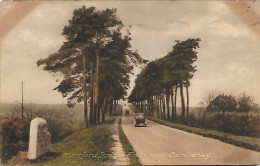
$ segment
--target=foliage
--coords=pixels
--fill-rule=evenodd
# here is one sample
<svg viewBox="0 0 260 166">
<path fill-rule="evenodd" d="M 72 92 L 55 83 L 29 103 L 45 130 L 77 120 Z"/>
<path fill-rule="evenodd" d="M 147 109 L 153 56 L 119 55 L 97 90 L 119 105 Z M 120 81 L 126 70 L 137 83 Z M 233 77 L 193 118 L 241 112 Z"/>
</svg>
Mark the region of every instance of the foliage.
<svg viewBox="0 0 260 166">
<path fill-rule="evenodd" d="M 72 134 L 76 131 L 76 129 L 71 123 L 67 122 L 68 123 L 63 123 L 55 121 L 50 121 L 48 124 L 48 130 L 49 130 L 51 134 L 51 139 L 53 144 L 54 143 L 60 141 L 64 138 Z"/>
<path fill-rule="evenodd" d="M 2 161 L 5 162 L 10 158 L 15 155 L 20 151 L 23 150 L 27 150 L 29 138 L 29 125 L 26 121 L 16 118 L 12 119 L 10 118 L 6 118 L 1 121 L 2 131 Z"/>
<path fill-rule="evenodd" d="M 237 111 L 240 112 L 244 112 L 248 113 L 250 111 L 255 109 L 256 106 L 257 108 L 257 104 L 254 103 L 252 98 L 249 96 L 248 96 L 244 93 L 242 94 L 241 94 L 237 100 L 238 106 Z"/>
<path fill-rule="evenodd" d="M 207 106 L 207 110 L 212 111 L 222 111 L 223 115 L 224 118 L 224 116 L 226 111 L 230 111 L 231 112 L 236 110 L 237 106 L 237 102 L 235 98 L 236 97 L 234 97 L 230 95 L 221 94 L 219 95 L 211 102 L 210 103 L 208 107 Z"/>
<path fill-rule="evenodd" d="M 260 138 L 260 126 L 259 115 L 253 110 L 250 111 L 249 114 L 240 114 L 242 113 L 236 111 L 234 112 L 227 112 L 225 117 L 223 119 L 223 116 L 217 112 L 206 111 L 206 108 L 203 108 L 193 107 L 190 114 L 189 115 L 189 120 L 186 125 L 188 126 L 201 128 L 205 129 L 216 130 L 224 132 L 242 136 L 256 137 Z M 179 118 L 181 110 L 178 107 L 177 121 L 174 123 L 179 124 L 177 123 L 181 124 L 182 122 L 181 118 Z M 138 108 L 133 106 L 134 105 L 130 105 L 130 107 L 134 112 L 138 112 Z"/>
<path fill-rule="evenodd" d="M 172 107 L 175 107 L 176 105 L 177 88 L 180 88 L 181 97 L 182 105 L 182 118 L 184 121 L 185 113 L 185 106 L 183 93 L 183 87 L 187 88 L 186 89 L 187 97 L 187 117 L 188 119 L 189 103 L 189 97 L 188 88 L 190 85 L 190 79 L 192 79 L 196 71 L 196 67 L 194 63 L 197 59 L 197 52 L 195 51 L 199 46 L 200 38 L 194 39 L 191 38 L 184 41 L 177 41 L 172 50 L 164 57 L 151 62 L 145 67 L 137 77 L 135 81 L 135 86 L 132 91 L 128 98 L 130 102 L 137 106 L 139 110 L 146 111 L 150 115 L 154 115 L 154 112 L 156 112 L 158 117 L 161 111 L 162 112 L 159 106 L 159 102 L 163 103 L 163 112 L 161 118 L 165 119 L 165 104 L 167 107 L 167 118 L 169 121 L 169 100 L 171 94 L 172 103 Z M 175 119 L 176 121 L 176 108 L 173 108 L 172 111 L 172 115 L 175 115 Z M 175 104 L 173 101 L 173 95 L 175 95 Z"/>
<path fill-rule="evenodd" d="M 15 165 L 19 164 L 24 163 L 24 165 L 85 165 L 86 163 L 89 165 L 96 165 L 101 164 L 110 159 L 108 156 L 103 156 L 102 157 L 100 153 L 97 157 L 86 156 L 86 154 L 95 154 L 98 152 L 103 152 L 106 154 L 111 154 L 111 144 L 113 140 L 111 136 L 112 134 L 109 129 L 109 126 L 114 123 L 115 117 L 112 117 L 112 120 L 109 118 L 107 123 L 99 125 L 85 129 L 79 130 L 72 134 L 67 137 L 61 141 L 53 144 L 51 152 L 43 156 L 35 161 L 29 161 L 25 158 L 28 157 L 23 153 L 19 153 L 21 154 L 8 161 L 7 165 Z"/>
<path fill-rule="evenodd" d="M 243 113 L 246 113 L 248 117 L 249 112 L 253 112 L 258 113 L 259 111 L 259 105 L 255 103 L 254 102 L 252 98 L 243 93 L 244 94 L 239 95 L 239 96 L 237 99 L 233 96 L 229 95 L 225 95 L 223 92 L 222 94 L 220 94 L 213 99 L 209 103 L 207 107 L 207 111 L 212 112 L 217 112 L 222 111 L 224 118 L 225 112 L 233 112 L 237 114 L 242 113 L 243 116 Z"/>
<path fill-rule="evenodd" d="M 260 143 L 260 138 L 257 138 L 245 136 L 240 136 L 232 134 L 219 131 L 210 129 L 212 130 L 210 130 L 196 127 L 193 127 L 181 124 L 171 122 L 152 117 L 147 117 L 148 119 L 167 126 L 181 130 L 191 133 L 197 134 L 202 136 L 214 138 L 222 141 L 225 142 L 241 147 L 258 151 L 260 152 L 260 146 L 259 141 Z"/>
<path fill-rule="evenodd" d="M 2 145 L 2 161 L 4 162 L 8 159 L 16 155 L 20 151 L 28 150 L 29 135 L 30 125 L 30 121 L 36 117 L 40 117 L 47 120 L 48 128 L 51 134 L 51 139 L 52 143 L 60 141 L 67 136 L 75 132 L 79 126 L 80 122 L 84 119 L 78 119 L 79 115 L 77 115 L 81 107 L 78 106 L 72 110 L 64 111 L 65 106 L 61 105 L 51 105 L 29 104 L 25 104 L 24 117 L 23 121 L 20 118 L 20 106 L 13 104 L 1 104 L 2 115 L 1 120 L 2 132 L 1 134 L 3 138 Z M 66 115 L 66 117 L 63 116 Z"/>
<path fill-rule="evenodd" d="M 2 154 L 3 154 L 2 158 L 3 162 L 7 161 L 11 157 L 16 155 L 19 151 L 23 151 L 28 149 L 29 137 L 30 125 L 27 121 L 16 118 L 9 118 L 2 121 L 2 134 L 3 138 L 2 147 Z M 50 131 L 51 137 L 51 142 L 54 143 L 60 141 L 64 138 L 70 135 L 76 131 L 76 128 L 70 123 L 64 123 L 57 121 L 50 121 L 48 124 L 48 130 Z"/>
<path fill-rule="evenodd" d="M 84 101 L 84 112 L 86 127 L 89 125 L 94 125 L 102 122 L 109 107 L 112 112 L 112 104 L 116 105 L 114 101 L 121 99 L 125 99 L 126 93 L 130 83 L 129 78 L 134 65 L 145 63 L 147 62 L 136 52 L 131 50 L 130 37 L 130 31 L 127 29 L 127 35 L 123 36 L 121 32 L 124 25 L 116 14 L 116 9 L 112 9 L 98 10 L 94 7 L 87 8 L 84 6 L 73 11 L 73 18 L 69 21 L 69 25 L 65 26 L 62 35 L 65 35 L 66 41 L 56 53 L 50 55 L 47 58 L 38 60 L 37 65 L 42 66 L 44 70 L 52 72 L 58 72 L 63 74 L 64 78 L 54 90 L 61 92 L 63 96 L 68 99 L 68 106 L 72 107 L 77 103 Z M 90 106 L 90 114 L 88 114 L 87 103 L 89 102 Z M 102 120 L 100 118 L 102 115 Z"/>
</svg>

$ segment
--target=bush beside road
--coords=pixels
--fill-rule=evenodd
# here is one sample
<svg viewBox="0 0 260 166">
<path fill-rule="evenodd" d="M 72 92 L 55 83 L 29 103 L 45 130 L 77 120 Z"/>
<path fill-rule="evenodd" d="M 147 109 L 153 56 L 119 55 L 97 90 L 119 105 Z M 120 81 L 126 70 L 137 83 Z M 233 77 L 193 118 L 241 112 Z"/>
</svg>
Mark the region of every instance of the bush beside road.
<svg viewBox="0 0 260 166">
<path fill-rule="evenodd" d="M 221 132 L 216 130 L 212 130 L 194 127 L 189 126 L 181 124 L 171 122 L 152 117 L 145 117 L 148 119 L 157 123 L 171 127 L 176 129 L 185 131 L 191 133 L 192 133 L 206 137 L 214 138 L 233 145 L 249 149 L 257 151 L 260 151 L 260 138 L 251 137 L 243 136 L 239 136 L 232 134 Z"/>
</svg>

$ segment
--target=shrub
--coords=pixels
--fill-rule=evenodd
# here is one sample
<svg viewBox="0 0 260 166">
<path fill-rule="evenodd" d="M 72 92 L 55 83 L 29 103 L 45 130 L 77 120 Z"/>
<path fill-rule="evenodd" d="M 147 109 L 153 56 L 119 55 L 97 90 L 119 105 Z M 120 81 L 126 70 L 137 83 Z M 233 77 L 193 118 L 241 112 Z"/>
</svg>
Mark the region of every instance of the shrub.
<svg viewBox="0 0 260 166">
<path fill-rule="evenodd" d="M 5 119 L 1 121 L 2 127 L 2 161 L 5 162 L 9 159 L 18 154 L 19 151 L 27 151 L 28 149 L 29 137 L 30 125 L 29 121 L 24 120 L 17 118 L 13 117 L 11 118 L 5 118 Z M 48 123 L 48 128 L 51 134 L 52 143 L 57 142 L 76 131 L 76 130 L 72 123 L 66 123 L 51 121 L 49 122 Z"/>
<path fill-rule="evenodd" d="M 212 125 L 214 129 L 223 130 L 224 128 L 224 123 L 223 116 L 219 115 L 216 115 L 214 121 L 212 122 L 213 124 Z"/>
<path fill-rule="evenodd" d="M 20 151 L 27 150 L 28 146 L 29 138 L 29 125 L 26 121 L 16 118 L 6 118 L 6 119 L 2 121 L 1 126 L 2 124 L 2 139 L 3 137 L 2 144 L 2 161 L 4 162 L 11 158 L 13 156 L 17 154 L 19 150 Z"/>
<path fill-rule="evenodd" d="M 48 124 L 48 128 L 50 132 L 51 136 L 52 143 L 54 143 L 60 141 L 67 136 L 75 132 L 76 130 L 76 129 L 73 125 L 72 123 L 63 123 L 54 121 L 50 121 Z"/>
<path fill-rule="evenodd" d="M 189 119 L 188 123 L 189 121 L 188 125 L 192 126 L 196 126 L 197 123 L 198 125 L 198 120 L 195 116 L 194 114 L 190 113 L 189 115 Z"/>
<path fill-rule="evenodd" d="M 243 133 L 241 132 L 242 128 L 241 129 L 241 124 L 242 120 L 241 122 L 240 117 L 234 115 L 230 116 L 232 115 L 227 115 L 224 120 L 224 127 L 223 125 L 222 131 L 223 131 L 235 134 L 239 134 Z"/>
</svg>

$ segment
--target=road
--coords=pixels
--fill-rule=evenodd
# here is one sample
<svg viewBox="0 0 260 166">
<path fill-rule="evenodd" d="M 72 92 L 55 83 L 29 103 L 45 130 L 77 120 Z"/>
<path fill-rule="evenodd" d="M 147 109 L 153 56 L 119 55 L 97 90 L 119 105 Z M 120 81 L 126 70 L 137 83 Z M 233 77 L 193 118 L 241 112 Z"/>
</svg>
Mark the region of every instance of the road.
<svg viewBox="0 0 260 166">
<path fill-rule="evenodd" d="M 240 165 L 248 164 L 253 165 L 260 164 L 260 152 L 258 152 L 238 147 L 222 142 L 218 140 L 197 135 L 189 133 L 158 124 L 154 122 L 147 120 L 147 127 L 134 127 L 134 112 L 132 111 L 125 105 L 123 111 L 122 123 L 122 127 L 124 132 L 134 149 L 142 164 L 145 165 L 187 165 L 191 164 L 204 165 L 209 165 L 213 164 L 218 165 L 230 164 L 235 165 L 239 164 Z M 130 114 L 126 115 L 124 114 L 126 109 L 130 110 Z"/>
</svg>

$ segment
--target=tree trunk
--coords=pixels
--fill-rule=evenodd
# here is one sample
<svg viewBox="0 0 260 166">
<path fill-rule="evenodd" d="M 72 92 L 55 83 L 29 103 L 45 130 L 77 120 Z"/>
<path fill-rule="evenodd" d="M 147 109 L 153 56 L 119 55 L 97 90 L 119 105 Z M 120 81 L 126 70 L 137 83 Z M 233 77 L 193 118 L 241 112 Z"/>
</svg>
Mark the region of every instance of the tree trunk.
<svg viewBox="0 0 260 166">
<path fill-rule="evenodd" d="M 107 97 L 105 97 L 104 102 L 104 108 L 101 110 L 103 110 L 102 113 L 102 122 L 106 121 L 105 120 L 105 115 L 108 105 L 108 101 Z"/>
<path fill-rule="evenodd" d="M 169 100 L 170 96 L 168 91 L 167 89 L 166 95 L 166 99 L 167 113 L 167 121 L 171 120 L 170 119 L 170 109 L 169 104 L 170 98 Z"/>
<path fill-rule="evenodd" d="M 108 96 L 107 101 L 107 105 L 105 113 L 105 116 L 107 114 L 108 115 L 109 114 L 110 106 L 110 98 Z"/>
<path fill-rule="evenodd" d="M 156 110 L 157 109 L 156 113 L 157 111 L 157 118 L 159 118 L 159 99 L 158 95 L 156 95 L 157 106 Z"/>
<path fill-rule="evenodd" d="M 109 112 L 109 116 L 112 116 L 113 104 L 113 99 L 111 97 L 110 102 L 110 107 Z"/>
<path fill-rule="evenodd" d="M 97 117 L 97 124 L 100 124 L 101 123 L 100 119 L 102 114 L 101 111 L 101 107 L 102 105 L 103 104 L 98 102 L 99 104 L 98 104 Z M 99 105 L 100 105 L 101 105 L 100 107 Z"/>
<path fill-rule="evenodd" d="M 90 106 L 90 122 L 91 126 L 95 124 L 94 114 L 94 110 L 93 95 L 93 86 L 91 86 L 91 91 Z"/>
<path fill-rule="evenodd" d="M 153 98 L 152 96 L 149 102 L 150 103 L 149 106 L 149 112 L 150 114 L 148 115 L 153 116 L 154 108 L 153 110 L 154 106 Z"/>
<path fill-rule="evenodd" d="M 114 109 L 113 111 L 115 114 L 117 105 L 116 103 L 116 100 L 114 100 Z"/>
<path fill-rule="evenodd" d="M 153 114 L 151 114 L 154 118 L 154 112 L 156 111 L 154 111 L 156 107 L 156 103 L 155 98 L 156 97 L 152 96 L 151 106 L 151 110 L 152 112 L 151 113 Z"/>
<path fill-rule="evenodd" d="M 163 120 L 165 120 L 165 98 L 163 93 L 162 97 L 163 107 Z"/>
<path fill-rule="evenodd" d="M 144 109 L 143 113 L 146 113 L 146 100 L 142 101 L 144 102 Z"/>
<path fill-rule="evenodd" d="M 151 107 L 152 103 L 150 98 L 148 101 L 148 115 L 151 116 L 151 111 L 152 113 Z"/>
<path fill-rule="evenodd" d="M 145 112 L 143 111 L 144 107 L 143 101 L 141 101 L 141 108 L 140 112 Z"/>
<path fill-rule="evenodd" d="M 185 118 L 185 101 L 183 91 L 183 85 L 184 84 L 180 83 L 180 90 L 181 100 L 182 110 L 182 114 L 181 114 L 182 116 L 182 120 L 186 119 Z"/>
<path fill-rule="evenodd" d="M 146 102 L 146 111 L 145 111 L 147 115 L 148 111 L 149 107 L 148 108 L 149 104 L 147 99 Z"/>
<path fill-rule="evenodd" d="M 159 118 L 162 119 L 161 112 L 161 106 L 162 108 L 161 104 L 162 106 L 162 101 L 160 97 L 159 99 Z"/>
<path fill-rule="evenodd" d="M 86 58 L 87 57 L 83 56 L 83 85 L 82 85 L 84 96 L 84 113 L 85 125 L 86 129 L 89 125 L 88 122 L 89 124 L 88 119 L 88 115 L 87 100 L 88 100 L 86 86 Z"/>
<path fill-rule="evenodd" d="M 96 63 L 95 76 L 94 91 L 94 113 L 96 121 L 97 122 L 99 122 L 99 116 L 97 115 L 100 115 L 100 109 L 97 108 L 99 108 L 98 105 L 99 89 L 99 70 L 100 62 L 99 51 L 99 47 L 97 44 L 96 53 Z M 99 41 L 98 35 L 97 37 L 96 35 L 97 41 Z"/>
<path fill-rule="evenodd" d="M 188 86 L 186 86 L 187 100 L 187 105 L 186 110 L 187 112 L 186 111 L 187 120 L 189 120 L 189 95 Z"/>
<path fill-rule="evenodd" d="M 178 87 L 176 85 L 175 90 L 175 102 L 174 115 L 174 119 L 176 123 L 177 120 L 177 91 Z"/>
<path fill-rule="evenodd" d="M 172 112 L 171 120 L 173 123 L 174 119 L 174 111 L 175 107 L 173 99 L 173 88 L 171 88 L 171 98 Z"/>
</svg>

